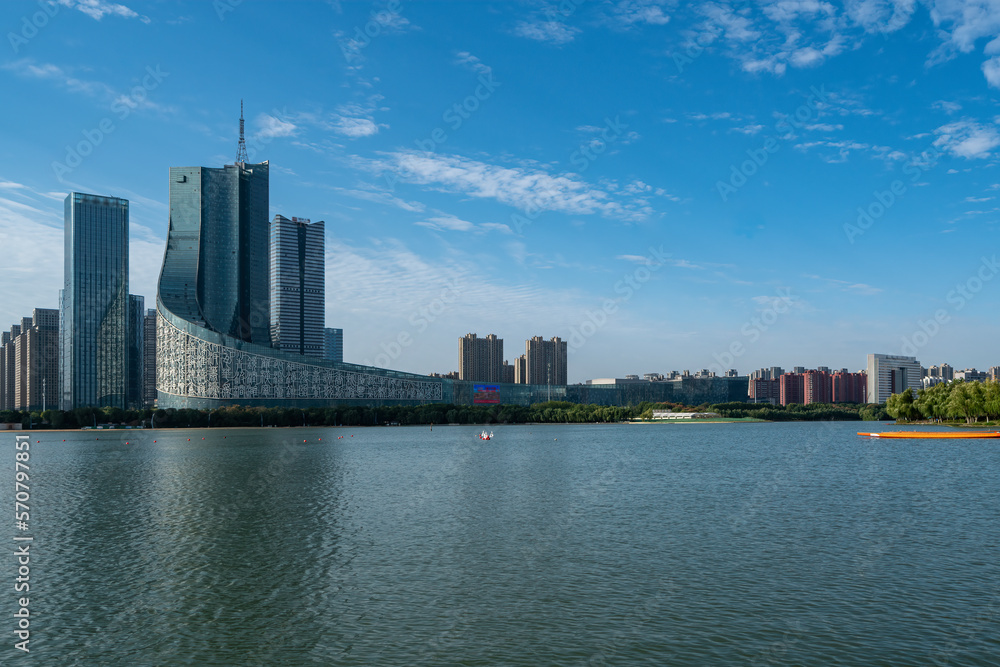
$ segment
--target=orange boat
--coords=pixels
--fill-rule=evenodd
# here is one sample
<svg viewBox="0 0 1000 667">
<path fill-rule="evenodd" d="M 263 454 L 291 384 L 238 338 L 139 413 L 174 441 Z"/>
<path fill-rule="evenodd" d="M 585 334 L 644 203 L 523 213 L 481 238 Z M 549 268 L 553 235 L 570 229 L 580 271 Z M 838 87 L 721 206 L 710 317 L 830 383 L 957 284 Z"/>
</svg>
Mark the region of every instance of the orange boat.
<svg viewBox="0 0 1000 667">
<path fill-rule="evenodd" d="M 858 432 L 859 436 L 877 437 L 884 438 L 937 439 L 971 439 L 1000 438 L 1000 432 L 942 432 L 899 431 L 895 432 L 875 433 L 868 433 Z"/>
</svg>

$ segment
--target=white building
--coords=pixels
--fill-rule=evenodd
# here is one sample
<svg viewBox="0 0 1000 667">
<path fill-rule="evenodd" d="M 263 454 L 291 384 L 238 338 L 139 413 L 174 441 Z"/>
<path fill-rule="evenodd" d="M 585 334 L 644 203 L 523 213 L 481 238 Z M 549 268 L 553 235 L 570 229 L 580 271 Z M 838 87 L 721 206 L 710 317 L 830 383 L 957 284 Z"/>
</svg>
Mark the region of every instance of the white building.
<svg viewBox="0 0 1000 667">
<path fill-rule="evenodd" d="M 921 365 L 914 357 L 877 354 L 869 354 L 867 366 L 867 394 L 869 403 L 884 403 L 893 393 L 901 393 L 910 387 L 915 392 L 922 388 L 922 374 Z"/>
</svg>

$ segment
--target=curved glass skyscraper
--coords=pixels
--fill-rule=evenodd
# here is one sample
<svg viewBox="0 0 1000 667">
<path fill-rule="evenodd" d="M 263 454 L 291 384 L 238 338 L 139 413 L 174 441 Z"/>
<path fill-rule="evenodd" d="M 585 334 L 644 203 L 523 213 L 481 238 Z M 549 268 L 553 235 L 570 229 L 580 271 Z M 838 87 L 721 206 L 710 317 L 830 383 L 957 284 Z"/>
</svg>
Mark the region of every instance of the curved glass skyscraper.
<svg viewBox="0 0 1000 667">
<path fill-rule="evenodd" d="M 222 168 L 180 167 L 170 168 L 170 217 L 166 249 L 157 293 L 157 389 L 159 406 L 208 408 L 226 404 L 304 406 L 343 403 L 428 403 L 444 399 L 443 381 L 425 376 L 322 360 L 274 348 L 270 337 L 268 163 L 251 164 L 239 162 Z"/>
</svg>

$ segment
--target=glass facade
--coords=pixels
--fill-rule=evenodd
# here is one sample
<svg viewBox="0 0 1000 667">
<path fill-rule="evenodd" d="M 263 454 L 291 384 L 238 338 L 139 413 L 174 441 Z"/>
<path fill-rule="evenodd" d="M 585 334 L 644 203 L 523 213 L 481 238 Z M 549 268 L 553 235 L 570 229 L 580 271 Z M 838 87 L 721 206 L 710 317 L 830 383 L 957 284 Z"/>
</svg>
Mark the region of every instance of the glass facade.
<svg viewBox="0 0 1000 667">
<path fill-rule="evenodd" d="M 170 216 L 167 247 L 159 284 L 160 298 L 171 311 L 189 321 L 198 323 L 214 331 L 256 344 L 270 345 L 269 321 L 268 238 L 268 162 L 258 164 L 227 165 L 223 168 L 177 167 L 170 169 Z"/>
<path fill-rule="evenodd" d="M 129 202 L 125 199 L 72 192 L 65 198 L 64 277 L 60 318 L 61 371 L 60 386 L 60 408 L 66 410 L 87 406 L 127 407 L 127 365 L 129 299 L 128 290 L 128 256 Z"/>
<path fill-rule="evenodd" d="M 324 353 L 323 358 L 330 361 L 339 362 L 343 362 L 343 329 L 339 328 L 324 328 Z"/>
<path fill-rule="evenodd" d="M 273 347 L 307 356 L 324 358 L 325 280 L 325 250 L 324 223 L 276 215 L 270 226 L 270 334 Z"/>
<path fill-rule="evenodd" d="M 141 408 L 143 404 L 144 370 L 144 297 L 139 295 L 129 295 L 128 342 L 127 361 L 128 365 L 127 394 L 127 407 L 132 408 Z"/>
</svg>

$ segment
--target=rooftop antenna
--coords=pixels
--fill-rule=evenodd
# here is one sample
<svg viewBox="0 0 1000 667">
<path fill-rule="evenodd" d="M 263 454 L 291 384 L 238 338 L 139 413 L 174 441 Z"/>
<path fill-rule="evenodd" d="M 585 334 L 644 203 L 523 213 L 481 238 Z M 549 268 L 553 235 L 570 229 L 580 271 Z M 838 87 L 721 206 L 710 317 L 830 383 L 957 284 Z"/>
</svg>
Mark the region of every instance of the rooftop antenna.
<svg viewBox="0 0 1000 667">
<path fill-rule="evenodd" d="M 248 162 L 248 157 L 246 147 L 244 131 L 243 102 L 241 99 L 241 114 L 239 124 L 239 133 L 238 152 L 236 160 L 237 163 L 244 163 Z"/>
</svg>

